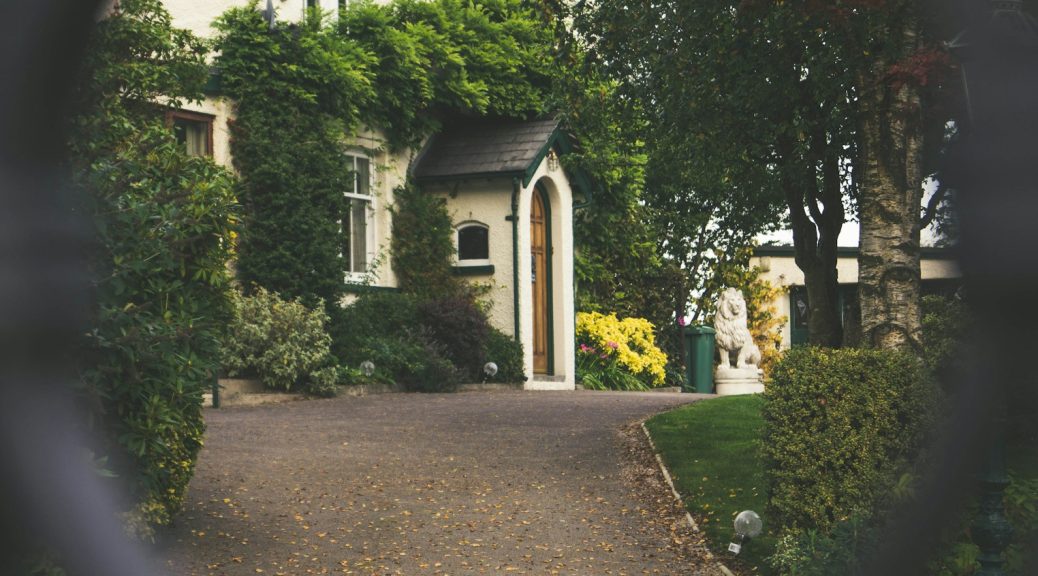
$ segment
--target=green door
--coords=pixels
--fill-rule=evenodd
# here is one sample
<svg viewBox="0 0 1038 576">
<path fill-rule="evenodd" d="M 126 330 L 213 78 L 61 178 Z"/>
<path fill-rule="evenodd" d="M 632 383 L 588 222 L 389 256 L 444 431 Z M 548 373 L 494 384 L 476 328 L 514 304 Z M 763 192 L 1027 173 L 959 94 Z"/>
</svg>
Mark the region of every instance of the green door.
<svg viewBox="0 0 1038 576">
<path fill-rule="evenodd" d="M 790 289 L 789 295 L 790 299 L 790 342 L 791 346 L 804 345 L 808 343 L 808 322 L 809 308 L 806 287 L 800 286 L 795 286 Z"/>
</svg>

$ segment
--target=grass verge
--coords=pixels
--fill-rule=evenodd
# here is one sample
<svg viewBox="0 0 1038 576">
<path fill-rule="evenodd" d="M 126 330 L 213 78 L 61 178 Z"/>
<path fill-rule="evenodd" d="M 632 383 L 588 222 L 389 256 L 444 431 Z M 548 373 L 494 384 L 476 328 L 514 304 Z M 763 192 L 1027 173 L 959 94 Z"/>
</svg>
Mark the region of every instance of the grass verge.
<svg viewBox="0 0 1038 576">
<path fill-rule="evenodd" d="M 703 401 L 651 418 L 646 424 L 686 506 L 707 536 L 711 551 L 726 563 L 741 564 L 754 573 L 771 574 L 764 559 L 772 553 L 775 542 L 764 513 L 766 502 L 763 467 L 758 448 L 762 422 L 760 413 L 763 401 L 759 396 L 732 396 Z M 737 560 L 726 550 L 734 535 L 732 523 L 737 513 L 750 508 L 764 517 L 764 534 L 745 545 Z"/>
</svg>

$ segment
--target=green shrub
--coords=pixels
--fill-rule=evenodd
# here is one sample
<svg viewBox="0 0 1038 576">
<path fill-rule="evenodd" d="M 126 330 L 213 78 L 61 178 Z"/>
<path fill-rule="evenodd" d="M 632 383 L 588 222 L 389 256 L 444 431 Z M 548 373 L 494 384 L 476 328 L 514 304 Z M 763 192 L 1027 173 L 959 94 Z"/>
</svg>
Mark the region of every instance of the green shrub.
<svg viewBox="0 0 1038 576">
<path fill-rule="evenodd" d="M 267 388 L 278 390 L 310 390 L 322 396 L 333 392 L 337 377 L 330 354 L 331 339 L 325 328 L 327 317 L 321 305 L 315 310 L 310 310 L 300 302 L 283 300 L 277 294 L 258 287 L 252 297 L 235 294 L 232 299 L 235 313 L 223 343 L 223 369 L 228 376 L 257 376 Z"/>
<path fill-rule="evenodd" d="M 482 368 L 486 360 L 486 345 L 490 332 L 490 326 L 486 317 L 471 298 L 460 296 L 453 296 L 432 299 L 422 302 L 418 307 L 419 318 L 432 340 L 442 346 L 444 354 L 458 369 L 460 376 L 472 382 L 483 378 Z"/>
<path fill-rule="evenodd" d="M 425 392 L 444 392 L 456 389 L 458 382 L 458 373 L 453 364 L 443 356 L 442 349 L 419 329 L 409 333 L 397 335 L 373 336 L 355 351 L 353 363 L 358 365 L 364 361 L 371 361 L 375 366 L 374 380 L 399 383 L 406 391 Z"/>
<path fill-rule="evenodd" d="M 164 106 L 201 98 L 207 74 L 205 42 L 173 26 L 160 0 L 124 0 L 119 10 L 96 24 L 74 95 L 77 110 L 68 120 L 68 175 L 81 194 L 97 235 L 89 254 L 95 284 L 93 317 L 82 343 L 80 392 L 90 412 L 90 425 L 101 439 L 98 457 L 108 458 L 114 472 L 129 490 L 130 511 L 125 515 L 128 530 L 148 539 L 154 526 L 167 524 L 182 505 L 203 437 L 202 397 L 219 365 L 219 338 L 229 316 L 227 258 L 237 207 L 233 192 L 234 176 L 207 159 L 188 156 L 164 122 Z"/>
<path fill-rule="evenodd" d="M 961 350 L 963 340 L 973 323 L 970 313 L 963 301 L 957 298 L 950 298 L 938 295 L 928 295 L 921 298 L 922 319 L 923 358 L 927 366 L 944 384 L 946 377 L 963 368 L 961 364 L 962 355 Z"/>
<path fill-rule="evenodd" d="M 329 330 L 333 340 L 332 350 L 337 358 L 351 368 L 357 368 L 360 363 L 367 359 L 362 352 L 363 348 L 373 340 L 405 334 L 415 326 L 418 317 L 416 300 L 412 296 L 396 292 L 373 292 L 363 294 L 351 304 L 334 313 Z"/>
<path fill-rule="evenodd" d="M 492 327 L 491 328 L 486 341 L 486 356 L 487 360 L 495 363 L 498 367 L 498 373 L 489 381 L 508 383 L 520 383 L 526 380 L 524 357 L 524 351 L 522 345 L 513 338 Z"/>
<path fill-rule="evenodd" d="M 585 389 L 598 390 L 642 391 L 651 390 L 646 384 L 607 353 L 596 348 L 582 343 L 576 351 L 576 375 L 581 384 Z"/>
<path fill-rule="evenodd" d="M 393 232 L 391 249 L 393 270 L 397 273 L 398 284 L 402 292 L 426 299 L 431 299 L 456 296 L 467 292 L 461 281 L 453 275 L 451 264 L 455 249 L 452 238 L 453 224 L 447 211 L 445 199 L 422 192 L 417 186 L 410 185 L 397 188 L 394 192 L 395 203 L 392 209 Z"/>
<path fill-rule="evenodd" d="M 832 350 L 809 347 L 790 350 L 774 370 L 772 383 L 766 388 L 763 415 L 765 423 L 762 444 L 772 521 L 785 528 L 814 529 L 827 535 L 836 523 L 858 515 L 870 516 L 880 496 L 889 492 L 923 443 L 937 403 L 937 396 L 918 359 L 892 351 L 850 349 Z"/>
<path fill-rule="evenodd" d="M 374 380 L 397 383 L 412 391 L 446 391 L 455 389 L 459 381 L 481 381 L 485 378 L 481 370 L 486 360 L 498 363 L 499 373 L 491 380 L 499 382 L 520 382 L 525 380 L 522 346 L 491 327 L 484 313 L 469 296 L 461 294 L 424 299 L 414 295 L 396 292 L 375 292 L 363 295 L 336 315 L 332 328 L 334 353 L 350 369 L 354 369 L 368 359 L 376 365 Z"/>
</svg>

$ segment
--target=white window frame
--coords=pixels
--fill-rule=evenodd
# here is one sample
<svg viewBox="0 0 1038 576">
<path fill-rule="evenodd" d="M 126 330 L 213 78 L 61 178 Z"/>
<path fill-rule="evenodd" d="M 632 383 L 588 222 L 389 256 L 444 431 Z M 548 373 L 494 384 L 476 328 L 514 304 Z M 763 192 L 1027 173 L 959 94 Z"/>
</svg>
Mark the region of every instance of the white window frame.
<svg viewBox="0 0 1038 576">
<path fill-rule="evenodd" d="M 490 253 L 489 226 L 481 222 L 475 221 L 467 221 L 456 226 L 454 237 L 456 265 L 460 267 L 477 266 L 486 266 L 491 264 Z M 487 231 L 487 258 L 483 259 L 461 259 L 460 250 L 460 237 L 462 230 L 475 227 L 483 229 Z"/>
<path fill-rule="evenodd" d="M 372 269 L 373 261 L 375 257 L 376 223 L 377 195 L 375 191 L 375 165 L 373 160 L 370 156 L 356 152 L 350 152 L 345 155 L 351 162 L 351 172 L 355 175 L 359 175 L 357 168 L 358 160 L 366 160 L 368 165 L 368 194 L 359 194 L 359 182 L 354 178 L 352 189 L 344 191 L 344 198 L 363 201 L 367 203 L 366 212 L 365 248 L 365 267 L 363 271 L 353 271 L 354 265 L 351 245 L 349 253 L 344 250 L 340 253 L 346 264 L 345 281 L 351 283 L 363 283 Z M 340 221 L 340 235 L 344 242 L 340 245 L 345 246 L 347 230 L 347 219 L 353 215 L 344 212 L 343 217 Z"/>
</svg>

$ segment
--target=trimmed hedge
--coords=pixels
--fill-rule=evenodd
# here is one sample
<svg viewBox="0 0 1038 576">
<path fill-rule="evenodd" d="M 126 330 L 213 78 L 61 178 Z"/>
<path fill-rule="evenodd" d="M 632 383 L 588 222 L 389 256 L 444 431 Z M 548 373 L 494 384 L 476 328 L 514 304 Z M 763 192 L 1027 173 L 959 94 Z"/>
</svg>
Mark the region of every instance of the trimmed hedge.
<svg viewBox="0 0 1038 576">
<path fill-rule="evenodd" d="M 837 523 L 859 515 L 870 516 L 879 497 L 889 492 L 921 447 L 937 407 L 937 393 L 919 360 L 899 352 L 855 349 L 834 349 L 794 348 L 780 361 L 764 394 L 762 453 L 764 458 L 771 521 L 786 528 L 816 529 L 827 534 Z"/>
</svg>

